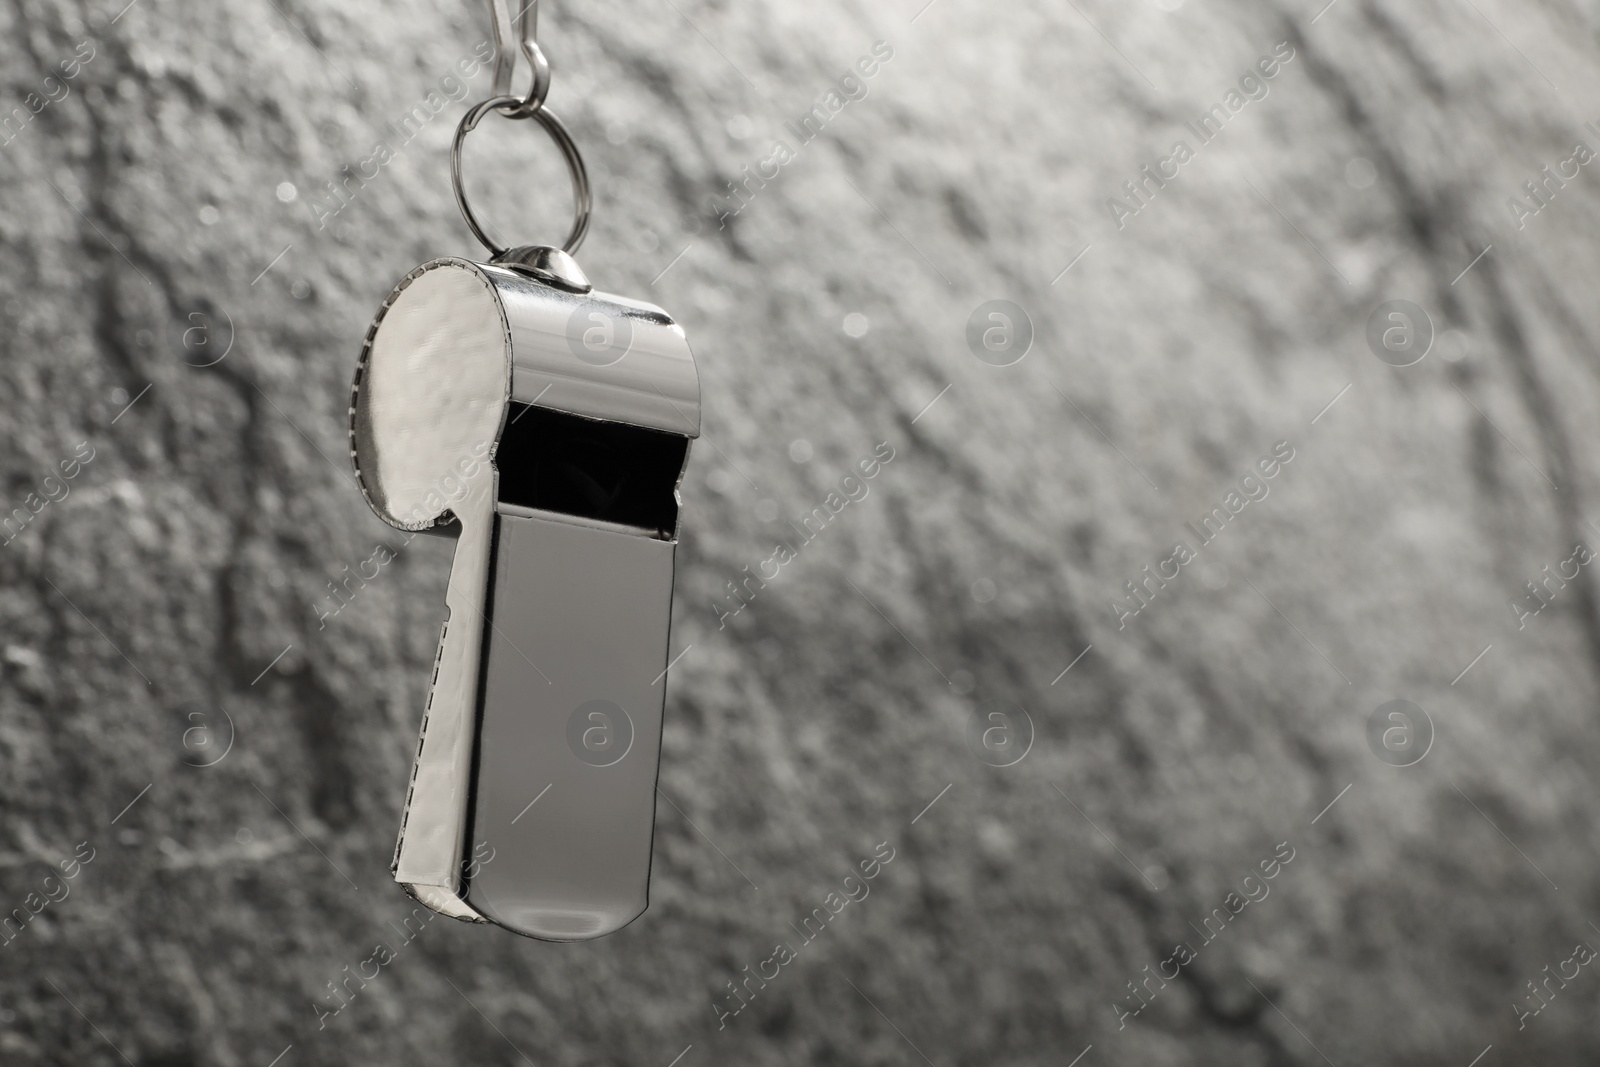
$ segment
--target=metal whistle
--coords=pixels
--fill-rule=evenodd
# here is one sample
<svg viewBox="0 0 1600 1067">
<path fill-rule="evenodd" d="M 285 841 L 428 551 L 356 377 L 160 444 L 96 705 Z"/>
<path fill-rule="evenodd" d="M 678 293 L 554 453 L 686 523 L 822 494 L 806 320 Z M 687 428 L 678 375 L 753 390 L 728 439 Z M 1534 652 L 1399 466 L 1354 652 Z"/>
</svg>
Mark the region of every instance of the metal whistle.
<svg viewBox="0 0 1600 1067">
<path fill-rule="evenodd" d="M 504 251 L 491 265 L 444 257 L 412 270 L 392 291 L 368 333 L 351 394 L 352 456 L 363 492 L 376 514 L 399 529 L 434 531 L 457 538 L 446 598 L 447 611 L 392 870 L 411 895 L 441 913 L 552 941 L 587 940 L 615 931 L 644 912 L 647 902 L 668 655 L 680 478 L 700 424 L 699 381 L 685 334 L 661 308 L 592 290 L 571 257 L 554 248 Z"/>
</svg>

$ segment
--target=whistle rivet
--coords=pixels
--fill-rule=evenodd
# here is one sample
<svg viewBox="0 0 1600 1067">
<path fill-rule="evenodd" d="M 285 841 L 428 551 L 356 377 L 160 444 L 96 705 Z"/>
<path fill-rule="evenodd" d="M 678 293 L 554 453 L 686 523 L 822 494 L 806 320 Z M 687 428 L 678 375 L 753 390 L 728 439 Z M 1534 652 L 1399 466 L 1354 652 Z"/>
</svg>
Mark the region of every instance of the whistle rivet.
<svg viewBox="0 0 1600 1067">
<path fill-rule="evenodd" d="M 561 249 L 546 246 L 531 245 L 512 248 L 494 257 L 490 262 L 531 276 L 549 284 L 577 293 L 589 293 L 594 287 L 571 255 Z"/>
</svg>

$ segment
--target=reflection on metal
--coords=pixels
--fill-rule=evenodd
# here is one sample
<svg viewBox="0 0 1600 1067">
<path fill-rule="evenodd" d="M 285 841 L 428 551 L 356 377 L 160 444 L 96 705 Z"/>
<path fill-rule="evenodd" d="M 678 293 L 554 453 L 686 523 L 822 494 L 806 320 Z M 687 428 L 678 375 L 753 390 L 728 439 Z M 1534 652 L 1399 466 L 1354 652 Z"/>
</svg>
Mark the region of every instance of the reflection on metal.
<svg viewBox="0 0 1600 1067">
<path fill-rule="evenodd" d="M 433 530 L 457 539 L 438 654 L 394 865 L 395 876 L 417 899 L 443 913 L 551 940 L 581 940 L 612 932 L 646 907 L 678 513 L 677 487 L 700 420 L 698 379 L 683 331 L 659 308 L 603 293 L 578 291 L 565 257 L 532 251 L 513 268 L 445 258 L 417 268 L 395 288 L 369 332 L 351 396 L 352 456 L 363 491 L 377 515 L 403 530 Z M 471 865 L 468 842 L 487 843 L 496 858 L 492 864 Z M 564 273 L 543 281 L 530 264 Z"/>
</svg>

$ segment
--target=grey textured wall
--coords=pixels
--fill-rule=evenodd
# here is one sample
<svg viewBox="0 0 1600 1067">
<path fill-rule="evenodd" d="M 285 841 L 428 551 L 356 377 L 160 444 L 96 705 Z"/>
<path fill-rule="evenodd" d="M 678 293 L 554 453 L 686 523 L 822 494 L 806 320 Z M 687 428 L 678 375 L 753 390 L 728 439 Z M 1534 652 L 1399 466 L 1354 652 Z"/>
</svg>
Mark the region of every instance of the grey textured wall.
<svg viewBox="0 0 1600 1067">
<path fill-rule="evenodd" d="M 581 262 L 601 287 L 662 303 L 688 328 L 708 413 L 687 480 L 669 691 L 651 909 L 623 933 L 589 945 L 551 945 L 438 919 L 407 943 L 394 927 L 411 908 L 387 871 L 443 605 L 450 544 L 391 531 L 365 508 L 344 453 L 349 378 L 370 317 L 394 281 L 425 258 L 477 252 L 450 199 L 449 130 L 489 79 L 446 80 L 488 34 L 479 4 L 9 0 L 0 7 L 4 542 L 0 549 L 0 909 L 17 909 L 0 945 L 0 1060 L 7 1064 L 937 1064 L 1578 1064 L 1594 1060 L 1600 870 L 1595 858 L 1596 597 L 1600 171 L 1594 3 L 1148 0 L 731 4 L 704 0 L 548 4 L 541 33 L 557 68 L 551 100 L 588 154 L 600 203 Z M 470 145 L 472 187 L 511 237 L 551 240 L 566 228 L 567 190 L 558 160 L 532 128 L 489 119 Z M 883 442 L 895 458 L 735 616 L 724 591 Z M 1026 309 L 1032 348 L 995 353 L 968 342 L 969 317 L 992 298 Z M 811 942 L 793 928 L 877 850 L 894 858 Z M 334 615 L 327 589 L 383 546 L 398 556 Z M 824 97 L 878 41 L 893 56 L 835 100 Z M 383 944 L 394 958 L 345 999 L 329 993 Z M 433 91 L 442 108 L 409 142 L 390 129 Z M 974 718 L 1001 707 L 1013 732 L 973 746 Z M 831 120 L 807 143 L 787 127 L 820 100 Z M 341 203 L 326 191 L 348 167 L 374 175 Z M 744 967 L 776 976 L 735 1014 Z M 1219 130 L 1205 141 L 1189 126 L 1216 104 Z M 1410 300 L 1410 333 L 1380 305 Z"/>
</svg>

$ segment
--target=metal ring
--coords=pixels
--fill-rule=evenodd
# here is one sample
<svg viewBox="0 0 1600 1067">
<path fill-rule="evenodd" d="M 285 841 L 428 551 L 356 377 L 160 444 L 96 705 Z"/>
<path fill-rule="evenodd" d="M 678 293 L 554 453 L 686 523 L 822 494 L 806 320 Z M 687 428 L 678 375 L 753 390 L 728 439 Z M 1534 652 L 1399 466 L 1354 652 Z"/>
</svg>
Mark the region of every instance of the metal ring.
<svg viewBox="0 0 1600 1067">
<path fill-rule="evenodd" d="M 560 149 L 566 162 L 573 189 L 574 223 L 562 247 L 570 255 L 576 253 L 586 236 L 590 220 L 591 194 L 586 168 L 578 148 L 566 128 L 556 116 L 547 109 L 541 107 L 525 116 L 517 113 L 515 117 L 531 117 L 542 125 Z M 467 133 L 472 131 L 485 114 L 492 110 L 503 115 L 511 115 L 525 102 L 520 98 L 508 95 L 491 97 L 474 106 L 463 117 L 456 130 L 451 150 L 451 176 L 456 199 L 464 219 L 474 234 L 493 256 L 502 256 L 508 249 L 495 243 L 483 230 L 467 201 L 461 171 L 461 150 Z"/>
</svg>

